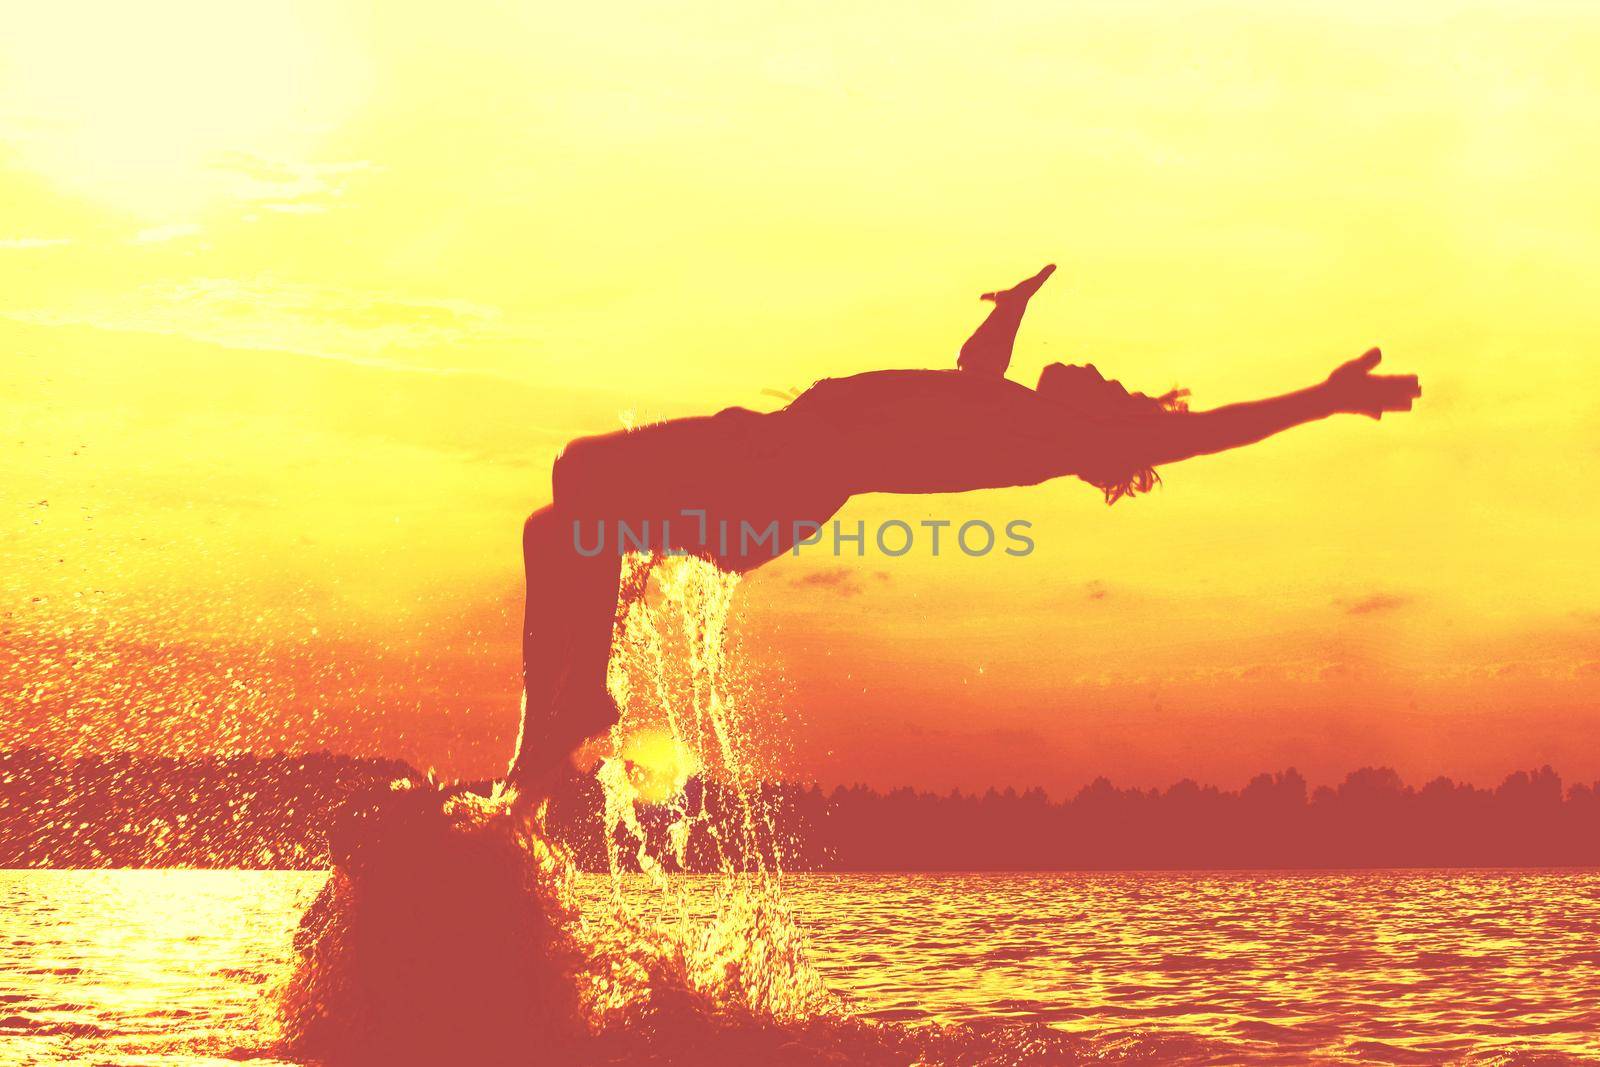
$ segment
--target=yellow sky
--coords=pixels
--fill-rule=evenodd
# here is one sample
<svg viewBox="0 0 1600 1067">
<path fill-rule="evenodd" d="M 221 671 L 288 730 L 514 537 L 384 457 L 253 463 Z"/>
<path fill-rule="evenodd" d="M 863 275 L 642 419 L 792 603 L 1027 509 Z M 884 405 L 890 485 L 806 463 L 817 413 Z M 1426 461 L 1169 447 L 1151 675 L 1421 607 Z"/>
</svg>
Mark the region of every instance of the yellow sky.
<svg viewBox="0 0 1600 1067">
<path fill-rule="evenodd" d="M 637 419 L 776 403 L 762 392 L 880 366 L 945 365 L 983 312 L 975 294 L 1060 262 L 1025 326 L 1013 375 L 1028 382 L 1048 360 L 1084 358 L 1144 389 L 1190 386 L 1200 407 L 1305 385 L 1372 343 L 1425 382 L 1426 399 L 1411 418 L 1329 421 L 1257 448 L 1168 469 L 1164 490 L 1109 510 L 1075 483 L 961 498 L 858 500 L 842 518 L 1029 518 L 1039 549 L 1027 559 L 782 560 L 748 582 L 739 625 L 796 727 L 800 772 L 947 787 L 1013 781 L 1069 788 L 1097 772 L 1148 784 L 1187 775 L 1224 783 L 1291 762 L 1324 779 L 1366 762 L 1481 779 L 1546 759 L 1571 775 L 1600 776 L 1600 570 L 1594 564 L 1599 222 L 1600 17 L 1578 5 L 943 5 L 510 5 L 206 4 L 37 4 L 9 15 L 0 54 L 0 497 L 8 662 L 0 661 L 0 723 L 11 737 L 54 744 L 329 744 L 480 774 L 503 758 L 514 730 L 519 517 L 548 498 L 548 461 L 567 438 Z"/>
</svg>

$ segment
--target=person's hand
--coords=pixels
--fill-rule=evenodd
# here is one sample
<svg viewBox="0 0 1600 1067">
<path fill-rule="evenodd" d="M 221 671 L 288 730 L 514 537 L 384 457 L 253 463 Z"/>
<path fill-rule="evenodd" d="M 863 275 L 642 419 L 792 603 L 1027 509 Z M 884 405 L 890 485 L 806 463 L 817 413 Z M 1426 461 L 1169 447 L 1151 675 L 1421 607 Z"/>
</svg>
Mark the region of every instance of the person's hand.
<svg viewBox="0 0 1600 1067">
<path fill-rule="evenodd" d="M 1381 351 L 1374 346 L 1361 356 L 1342 365 L 1332 372 L 1325 385 L 1333 401 L 1336 411 L 1361 414 L 1377 419 L 1387 412 L 1411 411 L 1415 399 L 1422 395 L 1417 375 L 1378 375 L 1371 373 L 1381 361 Z"/>
</svg>

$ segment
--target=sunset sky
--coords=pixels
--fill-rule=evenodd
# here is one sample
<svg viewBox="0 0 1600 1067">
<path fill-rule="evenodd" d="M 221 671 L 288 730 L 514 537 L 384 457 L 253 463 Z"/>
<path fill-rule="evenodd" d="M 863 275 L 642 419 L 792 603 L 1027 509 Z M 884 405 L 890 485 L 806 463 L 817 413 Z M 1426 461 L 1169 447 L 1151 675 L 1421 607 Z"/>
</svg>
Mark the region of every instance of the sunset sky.
<svg viewBox="0 0 1600 1067">
<path fill-rule="evenodd" d="M 1029 519 L 1038 549 L 1029 557 L 784 558 L 746 580 L 734 626 L 795 777 L 937 788 L 1041 784 L 1060 795 L 1103 773 L 1122 784 L 1241 783 L 1256 771 L 1296 765 L 1315 783 L 1368 763 L 1492 784 L 1509 770 L 1549 762 L 1571 779 L 1600 778 L 1600 470 L 1600 197 L 1600 14 L 1582 5 L 758 4 L 605 5 L 109 2 L 19 6 L 0 35 L 0 726 L 6 741 L 70 751 L 318 748 L 399 756 L 446 774 L 492 774 L 508 758 L 516 727 L 521 518 L 549 499 L 549 462 L 567 439 L 648 419 L 781 403 L 769 394 L 876 367 L 945 366 L 984 312 L 976 295 L 1059 262 L 1024 326 L 1011 376 L 1031 384 L 1046 361 L 1088 359 L 1139 389 L 1190 388 L 1199 407 L 1302 387 L 1374 343 L 1426 390 L 1412 416 L 1332 419 L 1251 449 L 1170 467 L 1158 492 L 1110 508 L 1080 482 L 960 497 L 858 498 L 840 519 Z"/>
</svg>

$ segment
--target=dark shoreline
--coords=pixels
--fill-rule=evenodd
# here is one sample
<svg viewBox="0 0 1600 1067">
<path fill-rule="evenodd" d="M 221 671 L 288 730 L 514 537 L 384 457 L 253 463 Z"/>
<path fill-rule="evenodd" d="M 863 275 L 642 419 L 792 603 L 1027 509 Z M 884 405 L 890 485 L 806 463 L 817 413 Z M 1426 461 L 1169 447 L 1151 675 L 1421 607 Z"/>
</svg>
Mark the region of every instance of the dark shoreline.
<svg viewBox="0 0 1600 1067">
<path fill-rule="evenodd" d="M 1600 783 L 1565 786 L 1550 768 L 1511 774 L 1493 790 L 1437 779 L 1415 789 L 1387 769 L 1358 769 L 1337 786 L 1311 789 L 1295 770 L 1260 775 L 1241 790 L 1225 791 L 1185 781 L 1164 790 L 1119 789 L 1103 778 L 1059 802 L 1039 790 L 946 794 L 774 784 L 757 799 L 773 815 L 775 832 L 762 850 L 773 850 L 786 871 L 851 873 L 1058 872 L 1304 872 L 1424 870 L 1578 870 L 1600 866 Z M 0 869 L 111 869 L 150 868 L 315 870 L 328 866 L 327 832 L 353 797 L 387 789 L 395 779 L 424 780 L 405 762 L 329 754 L 178 758 L 121 753 L 68 759 L 24 748 L 0 753 Z M 597 817 L 600 786 L 592 779 L 574 777 L 554 797 L 552 825 L 585 870 L 605 870 L 607 849 Z M 695 810 L 726 813 L 737 800 L 712 783 L 691 781 L 687 796 Z M 705 843 L 690 837 L 689 870 L 717 870 Z M 663 830 L 673 816 L 665 809 L 643 809 L 640 817 L 647 836 Z"/>
</svg>

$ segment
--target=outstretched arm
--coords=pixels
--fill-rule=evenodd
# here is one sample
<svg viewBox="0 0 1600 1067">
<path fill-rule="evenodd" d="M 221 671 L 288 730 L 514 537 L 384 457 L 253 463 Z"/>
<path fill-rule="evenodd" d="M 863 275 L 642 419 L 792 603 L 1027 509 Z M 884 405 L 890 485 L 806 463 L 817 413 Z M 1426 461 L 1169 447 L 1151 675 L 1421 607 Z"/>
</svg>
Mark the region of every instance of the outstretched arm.
<svg viewBox="0 0 1600 1067">
<path fill-rule="evenodd" d="M 1416 375 L 1377 375 L 1372 373 L 1382 359 L 1380 350 L 1375 348 L 1338 368 L 1322 383 L 1290 394 L 1257 401 L 1233 404 L 1203 412 L 1173 412 L 1151 417 L 1144 427 L 1137 449 L 1143 462 L 1153 466 L 1252 444 L 1287 429 L 1339 413 L 1363 414 L 1376 419 L 1386 412 L 1408 411 L 1421 392 Z"/>
<path fill-rule="evenodd" d="M 1105 489 L 1127 483 L 1159 465 L 1248 445 L 1294 426 L 1346 411 L 1376 418 L 1386 412 L 1408 410 L 1420 392 L 1415 376 L 1374 376 L 1380 353 L 1375 349 L 1335 370 L 1324 383 L 1291 394 L 1199 412 L 1174 412 L 1082 414 L 1052 396 L 1006 379 L 957 371 L 887 370 L 822 381 L 790 405 L 772 425 L 794 435 L 778 450 L 798 466 L 785 479 L 806 484 L 818 479 L 848 495 L 871 493 L 946 493 L 1035 484 L 1072 475 Z M 625 468 L 637 479 L 644 469 L 631 455 Z"/>
</svg>

